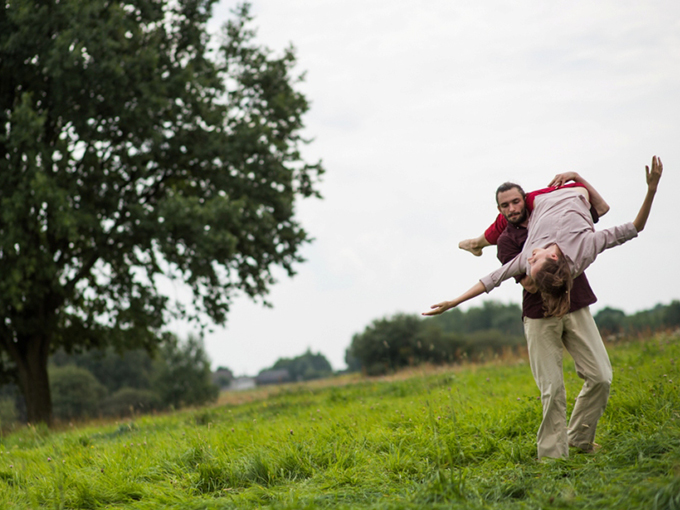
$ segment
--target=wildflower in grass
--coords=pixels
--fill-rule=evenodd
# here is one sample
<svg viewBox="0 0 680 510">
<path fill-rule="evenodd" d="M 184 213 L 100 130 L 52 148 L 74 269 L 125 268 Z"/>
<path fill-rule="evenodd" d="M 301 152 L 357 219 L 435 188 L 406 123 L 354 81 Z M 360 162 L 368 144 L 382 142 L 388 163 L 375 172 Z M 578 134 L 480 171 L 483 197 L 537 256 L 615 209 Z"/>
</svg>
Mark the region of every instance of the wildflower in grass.
<svg viewBox="0 0 680 510">
<path fill-rule="evenodd" d="M 47 462 L 51 462 L 52 458 L 51 460 L 51 457 L 48 457 L 47 460 Z"/>
</svg>

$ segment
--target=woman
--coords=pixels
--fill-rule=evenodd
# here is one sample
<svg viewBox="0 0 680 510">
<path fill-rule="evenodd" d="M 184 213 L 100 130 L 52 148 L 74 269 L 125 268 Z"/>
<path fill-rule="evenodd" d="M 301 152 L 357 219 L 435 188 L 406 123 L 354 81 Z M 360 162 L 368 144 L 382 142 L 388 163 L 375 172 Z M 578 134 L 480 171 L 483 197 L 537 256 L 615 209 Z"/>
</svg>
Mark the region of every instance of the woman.
<svg viewBox="0 0 680 510">
<path fill-rule="evenodd" d="M 652 169 L 646 168 L 647 193 L 639 212 L 634 221 L 623 225 L 595 232 L 591 215 L 588 190 L 580 187 L 560 189 L 548 194 L 537 196 L 528 226 L 529 234 L 523 250 L 517 257 L 481 280 L 458 298 L 433 305 L 429 311 L 422 313 L 427 316 L 437 315 L 485 292 L 489 292 L 510 277 L 525 273 L 533 278 L 542 296 L 547 316 L 562 316 L 569 311 L 569 294 L 573 277 L 580 275 L 595 259 L 600 252 L 623 243 L 637 236 L 645 227 L 663 169 L 661 160 L 655 155 L 652 160 Z"/>
</svg>

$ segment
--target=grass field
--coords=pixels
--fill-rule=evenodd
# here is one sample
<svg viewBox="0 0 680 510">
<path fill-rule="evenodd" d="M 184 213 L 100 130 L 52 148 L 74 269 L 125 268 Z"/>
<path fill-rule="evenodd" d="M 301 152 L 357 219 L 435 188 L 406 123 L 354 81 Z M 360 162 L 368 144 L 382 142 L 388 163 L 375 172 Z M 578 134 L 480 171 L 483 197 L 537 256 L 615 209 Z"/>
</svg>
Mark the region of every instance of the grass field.
<svg viewBox="0 0 680 510">
<path fill-rule="evenodd" d="M 597 441 L 604 447 L 595 455 L 573 453 L 569 460 L 536 461 L 535 435 L 540 422 L 541 406 L 528 364 L 522 360 L 443 370 L 418 369 L 392 378 L 369 380 L 353 377 L 330 382 L 262 389 L 247 393 L 225 395 L 218 406 L 158 416 L 144 416 L 120 423 L 89 423 L 56 430 L 30 426 L 4 436 L 0 443 L 0 509 L 79 509 L 102 508 L 147 509 L 351 508 L 382 509 L 417 508 L 494 509 L 680 509 L 680 337 L 660 334 L 649 340 L 607 345 L 615 371 L 610 403 L 598 429 Z M 569 401 L 573 402 L 581 384 L 569 362 L 565 368 Z"/>
</svg>

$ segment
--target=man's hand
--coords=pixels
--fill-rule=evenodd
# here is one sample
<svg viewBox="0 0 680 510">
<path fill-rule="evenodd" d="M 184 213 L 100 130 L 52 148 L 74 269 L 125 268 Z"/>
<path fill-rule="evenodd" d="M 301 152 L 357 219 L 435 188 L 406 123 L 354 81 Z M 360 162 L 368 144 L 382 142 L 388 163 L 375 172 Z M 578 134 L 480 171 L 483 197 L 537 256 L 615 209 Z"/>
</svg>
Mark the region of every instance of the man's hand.
<svg viewBox="0 0 680 510">
<path fill-rule="evenodd" d="M 452 308 L 456 306 L 450 301 L 444 301 L 437 304 L 431 306 L 431 311 L 423 312 L 422 315 L 427 316 L 432 316 L 439 315 Z"/>
<path fill-rule="evenodd" d="M 538 288 L 535 282 L 531 276 L 527 275 L 525 275 L 523 279 L 519 282 L 526 291 L 533 294 L 537 292 L 538 292 Z"/>
<path fill-rule="evenodd" d="M 646 172 L 646 180 L 648 187 L 648 191 L 656 192 L 658 185 L 660 179 L 663 171 L 663 165 L 661 161 L 657 156 L 653 156 L 652 163 L 652 168 L 650 172 L 649 166 L 645 166 Z"/>
<path fill-rule="evenodd" d="M 579 182 L 580 178 L 579 174 L 575 172 L 564 172 L 566 173 L 557 174 L 548 185 L 548 187 L 559 187 L 565 184 L 570 181 Z"/>
</svg>

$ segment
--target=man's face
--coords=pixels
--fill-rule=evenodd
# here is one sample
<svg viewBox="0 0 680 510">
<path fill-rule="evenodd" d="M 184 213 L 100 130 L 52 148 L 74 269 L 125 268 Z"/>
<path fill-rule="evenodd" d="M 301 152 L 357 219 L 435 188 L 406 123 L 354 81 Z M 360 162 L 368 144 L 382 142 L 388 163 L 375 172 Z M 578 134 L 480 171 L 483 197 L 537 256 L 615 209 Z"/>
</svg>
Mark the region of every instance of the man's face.
<svg viewBox="0 0 680 510">
<path fill-rule="evenodd" d="M 517 188 L 511 188 L 510 190 L 499 192 L 497 196 L 498 206 L 499 212 L 506 218 L 508 222 L 514 225 L 520 225 L 525 222 L 528 216 L 525 201 L 521 194 Z"/>
</svg>

